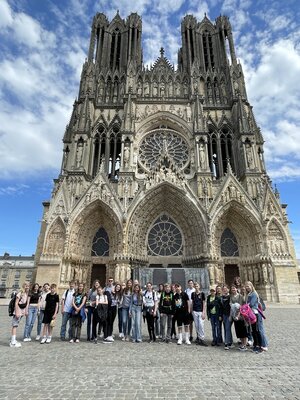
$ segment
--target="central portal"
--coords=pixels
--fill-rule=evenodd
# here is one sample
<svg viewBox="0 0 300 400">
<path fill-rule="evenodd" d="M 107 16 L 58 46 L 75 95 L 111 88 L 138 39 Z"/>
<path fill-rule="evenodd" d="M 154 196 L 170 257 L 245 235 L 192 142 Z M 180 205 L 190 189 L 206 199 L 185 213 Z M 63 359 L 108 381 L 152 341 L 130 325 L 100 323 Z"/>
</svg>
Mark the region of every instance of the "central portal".
<svg viewBox="0 0 300 400">
<path fill-rule="evenodd" d="M 91 280 L 90 284 L 92 288 L 93 283 L 96 279 L 100 281 L 101 286 L 105 286 L 106 282 L 106 264 L 93 264 L 91 274 Z"/>
</svg>

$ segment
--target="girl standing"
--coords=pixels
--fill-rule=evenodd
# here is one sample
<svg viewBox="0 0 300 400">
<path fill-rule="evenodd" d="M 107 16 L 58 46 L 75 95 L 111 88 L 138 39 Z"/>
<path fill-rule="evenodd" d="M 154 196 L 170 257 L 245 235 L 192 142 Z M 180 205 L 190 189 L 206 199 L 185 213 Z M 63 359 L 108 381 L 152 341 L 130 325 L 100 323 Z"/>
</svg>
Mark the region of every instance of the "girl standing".
<svg viewBox="0 0 300 400">
<path fill-rule="evenodd" d="M 115 286 L 115 296 L 117 303 L 118 324 L 119 335 L 119 339 L 120 338 L 124 337 L 123 333 L 122 318 L 122 289 L 120 284 L 118 282 Z"/>
<path fill-rule="evenodd" d="M 16 334 L 17 328 L 18 327 L 21 320 L 24 315 L 26 316 L 28 315 L 29 291 L 29 284 L 28 282 L 24 282 L 20 291 L 16 296 L 14 314 L 13 313 L 11 336 L 10 347 L 15 347 L 13 348 L 21 347 L 21 343 L 17 342 L 16 338 Z"/>
<path fill-rule="evenodd" d="M 59 297 L 56 292 L 56 284 L 51 284 L 50 289 L 50 293 L 48 293 L 45 300 L 46 304 L 45 309 L 43 320 L 43 337 L 40 343 L 42 344 L 46 343 L 50 343 L 52 339 L 52 336 L 53 326 L 50 325 L 52 320 L 55 320 L 58 311 L 59 303 Z"/>
<path fill-rule="evenodd" d="M 121 339 L 124 341 L 129 341 L 129 338 L 131 330 L 131 319 L 129 314 L 129 310 L 131 301 L 132 291 L 132 281 L 133 280 L 129 279 L 126 284 L 126 286 L 122 293 L 122 315 L 123 333 L 124 337 Z"/>
<path fill-rule="evenodd" d="M 93 340 L 95 338 L 92 332 L 92 321 L 96 312 L 96 301 L 97 291 L 100 286 L 100 284 L 99 280 L 95 280 L 92 287 L 89 291 L 87 297 L 86 306 L 87 304 L 87 341 Z"/>
<path fill-rule="evenodd" d="M 132 341 L 138 343 L 142 342 L 141 329 L 142 313 L 143 297 L 141 289 L 139 284 L 135 284 L 137 285 L 134 285 L 133 293 L 131 299 L 130 310 L 129 312 L 132 319 Z"/>
<path fill-rule="evenodd" d="M 222 318 L 220 314 L 219 316 L 219 322 L 218 337 L 217 342 L 218 344 L 222 344 L 223 343 L 222 328 Z M 221 302 L 222 294 L 222 288 L 219 284 L 218 286 L 217 284 L 215 294 L 217 299 Z"/>
<path fill-rule="evenodd" d="M 71 319 L 72 329 L 72 338 L 69 343 L 79 343 L 81 334 L 81 330 L 82 322 L 85 318 L 85 313 L 84 308 L 86 300 L 86 295 L 84 292 L 84 287 L 83 283 L 79 283 L 77 291 L 74 293 L 73 298 L 73 310 Z"/>
<path fill-rule="evenodd" d="M 32 287 L 31 291 L 29 293 L 29 300 L 28 315 L 26 316 L 26 320 L 24 332 L 24 337 L 23 341 L 26 342 L 30 342 L 31 340 L 31 333 L 36 319 L 38 314 L 38 305 L 40 297 L 39 287 L 39 283 L 35 283 Z"/>
<path fill-rule="evenodd" d="M 98 328 L 98 332 L 102 330 L 103 330 L 104 339 L 106 336 L 107 338 L 107 329 L 108 307 L 108 298 L 103 289 L 100 285 L 97 290 L 96 301 L 95 305 L 96 305 L 93 321 L 93 331 L 94 343 L 97 344 L 97 325 L 99 324 Z M 113 342 L 105 341 L 103 339 L 103 343 L 111 343 Z"/>
<path fill-rule="evenodd" d="M 38 305 L 38 316 L 37 333 L 36 340 L 39 341 L 40 339 L 42 324 L 44 316 L 45 309 L 46 303 L 46 297 L 49 292 L 50 294 L 50 287 L 49 283 L 45 283 L 43 286 Z"/>
<path fill-rule="evenodd" d="M 220 346 L 219 339 L 220 335 L 219 331 L 220 327 L 219 323 L 220 311 L 220 299 L 216 296 L 216 292 L 214 288 L 210 288 L 210 293 L 207 298 L 207 319 L 211 321 L 212 337 L 213 339 L 211 345 L 214 346 Z"/>
<path fill-rule="evenodd" d="M 243 295 L 239 293 L 235 285 L 232 285 L 231 288 L 230 304 L 231 306 L 231 314 L 235 329 L 236 335 L 237 338 L 241 340 L 241 345 L 239 348 L 239 350 L 243 351 L 247 350 L 247 338 L 248 334 L 246 326 L 244 321 L 239 312 L 239 306 L 243 305 L 245 302 Z"/>
<path fill-rule="evenodd" d="M 245 288 L 247 293 L 246 302 L 250 307 L 256 316 L 256 322 L 252 324 L 251 325 L 252 334 L 253 340 L 253 351 L 257 353 L 261 353 L 263 351 L 262 346 L 262 339 L 261 334 L 259 328 L 259 323 L 262 323 L 262 318 L 258 310 L 259 298 L 257 293 L 252 283 L 253 282 L 248 281 L 247 283 L 246 281 Z"/>
<path fill-rule="evenodd" d="M 149 335 L 149 339 L 148 342 L 151 343 L 156 341 L 156 337 L 154 327 L 154 319 L 156 316 L 157 307 L 158 303 L 157 300 L 157 296 L 153 289 L 152 284 L 153 283 L 148 282 L 146 286 L 146 290 L 143 296 L 143 314 L 146 318 Z"/>
<path fill-rule="evenodd" d="M 225 345 L 224 349 L 227 350 L 232 346 L 233 342 L 231 330 L 231 327 L 232 323 L 230 319 L 230 298 L 229 289 L 227 285 L 223 285 L 223 287 L 221 299 L 221 315 L 223 323 L 224 329 Z"/>
</svg>

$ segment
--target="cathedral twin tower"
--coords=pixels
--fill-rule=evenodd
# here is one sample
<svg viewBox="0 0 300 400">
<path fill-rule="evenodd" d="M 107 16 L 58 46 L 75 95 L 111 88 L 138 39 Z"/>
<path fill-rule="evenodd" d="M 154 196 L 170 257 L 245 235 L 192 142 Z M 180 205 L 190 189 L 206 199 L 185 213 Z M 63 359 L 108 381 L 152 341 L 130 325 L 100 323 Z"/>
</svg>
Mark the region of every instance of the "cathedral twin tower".
<svg viewBox="0 0 300 400">
<path fill-rule="evenodd" d="M 236 58 L 231 26 L 228 18 L 220 15 L 213 24 L 206 16 L 200 23 L 190 14 L 183 19 L 181 29 L 183 46 L 179 49 L 177 69 L 169 62 L 161 47 L 160 55 L 150 68 L 144 66 L 142 48 L 142 22 L 138 14 L 131 14 L 125 21 L 117 14 L 110 23 L 104 14 L 98 13 L 93 20 L 88 57 L 83 66 L 78 97 L 73 106 L 73 111 L 65 132 L 61 172 L 55 182 L 50 202 L 45 202 L 43 218 L 36 254 L 37 280 L 56 282 L 61 291 L 72 278 L 89 285 L 97 277 L 103 284 L 109 275 L 122 282 L 131 277 L 139 279 L 143 286 L 148 280 L 157 283 L 178 281 L 184 284 L 190 278 L 200 282 L 204 290 L 217 283 L 231 283 L 235 276 L 252 281 L 260 293 L 268 300 L 297 302 L 298 288 L 294 247 L 289 231 L 285 205 L 281 205 L 278 192 L 273 190 L 265 169 L 263 139 L 247 97 L 242 68 Z"/>
</svg>

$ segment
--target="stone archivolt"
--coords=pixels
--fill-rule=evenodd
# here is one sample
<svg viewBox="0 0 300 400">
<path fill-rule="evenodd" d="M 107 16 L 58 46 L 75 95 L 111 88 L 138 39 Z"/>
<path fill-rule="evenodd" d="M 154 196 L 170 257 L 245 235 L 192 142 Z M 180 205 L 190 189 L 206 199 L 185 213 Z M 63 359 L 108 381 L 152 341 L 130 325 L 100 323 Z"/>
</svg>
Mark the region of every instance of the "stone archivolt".
<svg viewBox="0 0 300 400">
<path fill-rule="evenodd" d="M 61 172 L 55 182 L 50 202 L 44 203 L 44 213 L 36 256 L 37 281 L 49 281 L 48 276 L 59 284 L 59 290 L 63 290 L 71 278 L 81 281 L 89 285 L 98 272 L 103 282 L 109 275 L 120 281 L 133 277 L 139 279 L 143 285 L 149 280 L 179 280 L 183 283 L 191 277 L 200 281 L 204 290 L 217 283 L 231 283 L 236 274 L 244 280 L 251 280 L 265 299 L 297 302 L 298 289 L 294 246 L 289 232 L 286 206 L 281 204 L 278 191 L 273 189 L 265 168 L 262 136 L 247 98 L 242 67 L 237 61 L 229 18 L 219 16 L 214 23 L 205 18 L 199 22 L 190 15 L 182 20 L 182 45 L 178 53 L 178 68 L 174 67 L 165 56 L 163 48 L 155 62 L 149 68 L 143 64 L 141 43 L 142 21 L 136 13 L 123 20 L 118 14 L 110 23 L 104 14 L 97 14 L 93 20 L 88 58 L 83 66 L 78 96 L 74 103 L 70 120 L 65 132 Z M 162 246 L 175 240 L 166 235 L 181 235 L 180 253 L 164 251 L 171 256 L 149 253 L 149 233 L 156 222 L 161 238 L 150 237 Z M 105 232 L 107 252 L 96 256 L 92 249 L 97 232 Z M 173 222 L 174 230 L 168 229 L 168 219 Z"/>
</svg>

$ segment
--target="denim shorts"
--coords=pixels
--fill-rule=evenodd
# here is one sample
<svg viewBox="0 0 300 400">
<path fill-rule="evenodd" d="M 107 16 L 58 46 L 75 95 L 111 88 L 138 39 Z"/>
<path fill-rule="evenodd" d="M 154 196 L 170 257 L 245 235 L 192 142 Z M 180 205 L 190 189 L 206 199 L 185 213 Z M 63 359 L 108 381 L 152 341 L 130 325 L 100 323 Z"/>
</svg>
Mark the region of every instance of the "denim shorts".
<svg viewBox="0 0 300 400">
<path fill-rule="evenodd" d="M 13 315 L 12 322 L 12 327 L 18 327 L 19 324 L 23 316 L 21 316 L 18 318 L 17 319 L 15 315 Z"/>
</svg>

